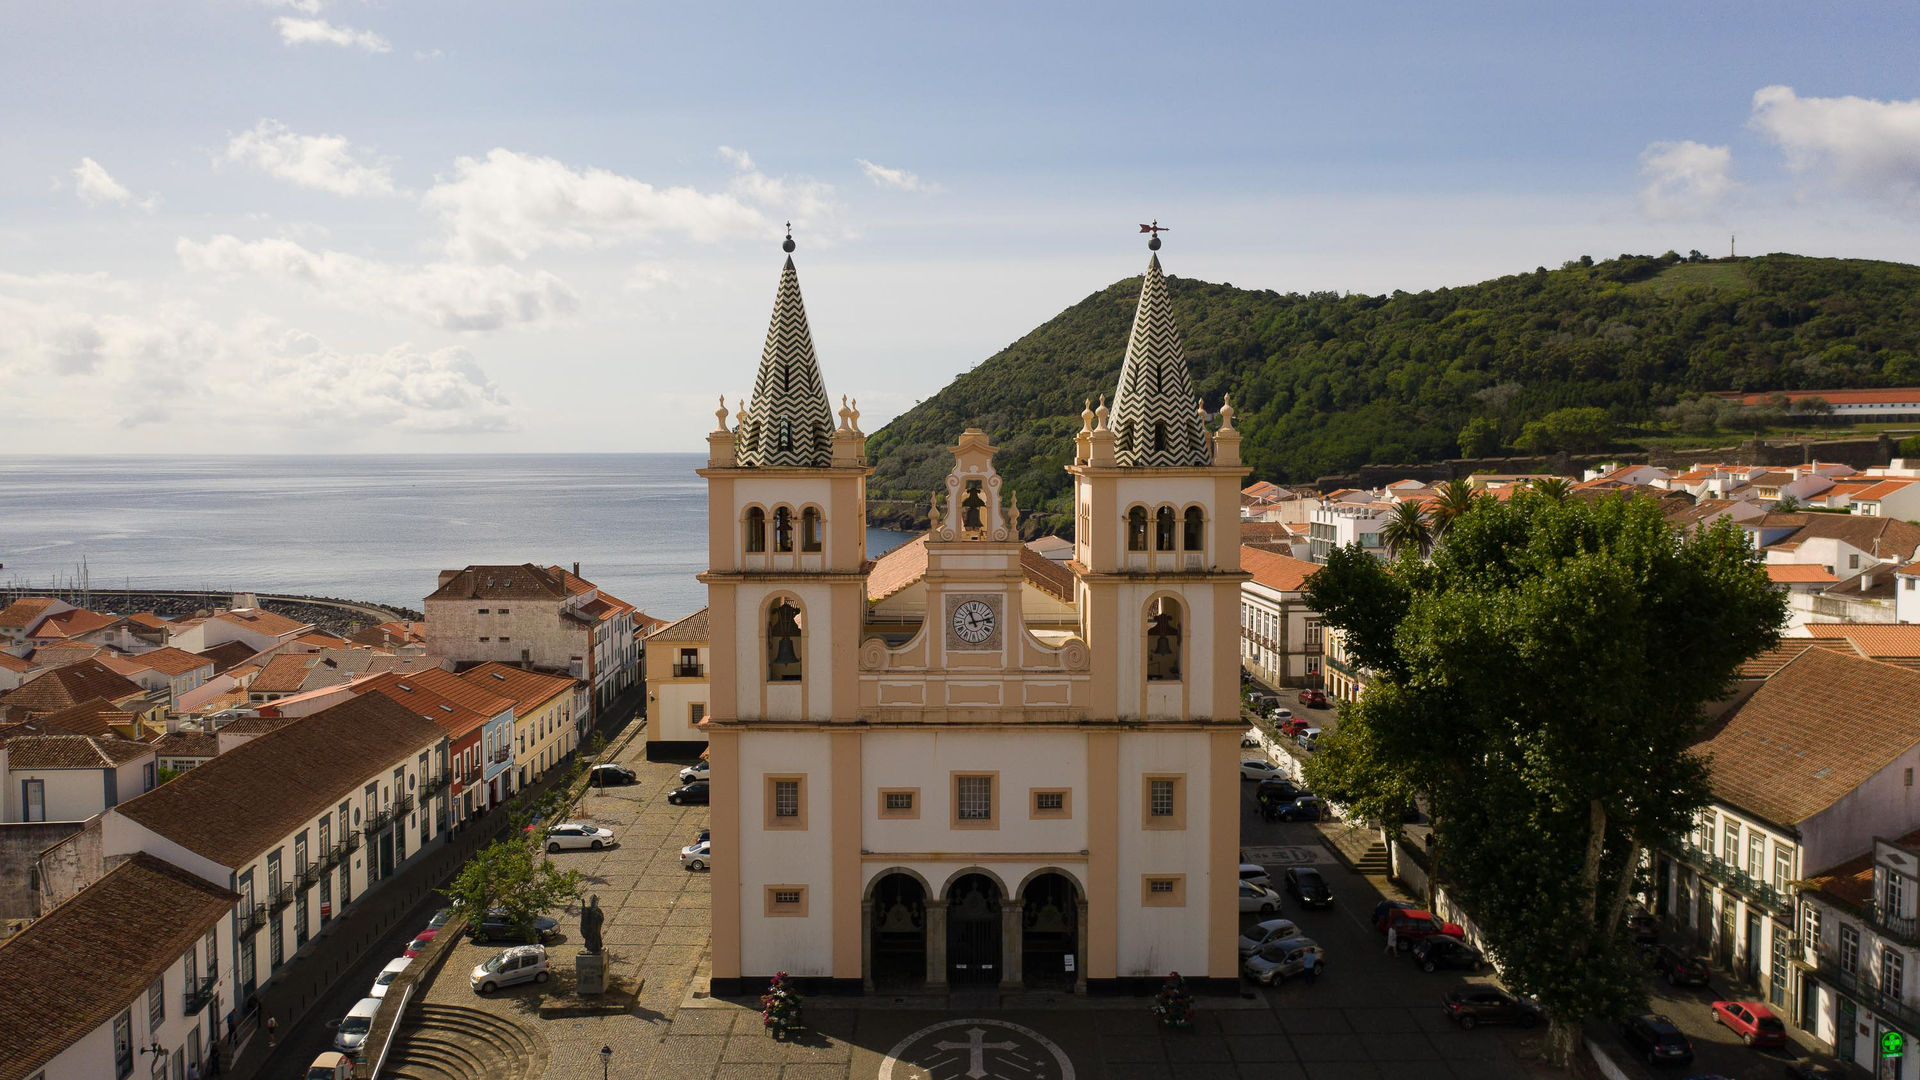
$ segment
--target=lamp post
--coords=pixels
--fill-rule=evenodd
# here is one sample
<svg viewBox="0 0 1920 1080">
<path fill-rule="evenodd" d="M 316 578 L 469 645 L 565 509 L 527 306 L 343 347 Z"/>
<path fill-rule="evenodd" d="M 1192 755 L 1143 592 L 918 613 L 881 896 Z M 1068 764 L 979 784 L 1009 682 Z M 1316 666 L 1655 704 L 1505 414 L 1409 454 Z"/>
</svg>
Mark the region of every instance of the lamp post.
<svg viewBox="0 0 1920 1080">
<path fill-rule="evenodd" d="M 601 1059 L 603 1064 L 603 1080 L 608 1080 L 608 1074 L 610 1067 L 610 1062 L 614 1052 L 610 1046 L 603 1045 L 599 1053 Z"/>
</svg>

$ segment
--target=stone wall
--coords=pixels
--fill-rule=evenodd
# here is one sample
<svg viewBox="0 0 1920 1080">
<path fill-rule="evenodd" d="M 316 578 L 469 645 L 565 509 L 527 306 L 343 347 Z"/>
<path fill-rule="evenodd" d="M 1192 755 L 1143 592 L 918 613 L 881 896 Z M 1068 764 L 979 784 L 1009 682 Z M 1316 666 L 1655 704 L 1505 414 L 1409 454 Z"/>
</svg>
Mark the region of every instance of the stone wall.
<svg viewBox="0 0 1920 1080">
<path fill-rule="evenodd" d="M 75 834 L 85 827 L 85 822 L 21 822 L 0 824 L 0 919 L 34 918 L 42 913 L 36 896 L 34 868 L 44 850 Z"/>
<path fill-rule="evenodd" d="M 51 842 L 40 855 L 37 888 L 39 910 L 43 912 L 70 898 L 102 876 L 111 867 L 106 865 L 103 854 L 100 818 L 96 816 L 63 838 Z M 114 862 L 124 861 L 124 856 Z"/>
</svg>

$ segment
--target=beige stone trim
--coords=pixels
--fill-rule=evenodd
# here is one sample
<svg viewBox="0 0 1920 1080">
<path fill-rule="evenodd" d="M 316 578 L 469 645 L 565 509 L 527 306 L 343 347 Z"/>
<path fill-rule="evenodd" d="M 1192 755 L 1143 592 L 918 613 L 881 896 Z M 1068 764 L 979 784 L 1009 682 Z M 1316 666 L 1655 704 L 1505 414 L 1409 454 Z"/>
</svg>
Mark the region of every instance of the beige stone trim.
<svg viewBox="0 0 1920 1080">
<path fill-rule="evenodd" d="M 1141 828 L 1149 830 L 1182 830 L 1186 828 L 1186 774 L 1144 774 L 1141 780 Z M 1156 784 L 1172 784 L 1172 805 L 1170 814 L 1154 815 L 1153 796 Z"/>
<path fill-rule="evenodd" d="M 768 830 L 803 830 L 807 829 L 808 809 L 808 794 L 805 774 L 765 774 L 763 798 L 764 828 Z M 796 814 L 792 816 L 776 816 L 776 795 L 779 785 L 792 782 L 796 790 Z"/>
<path fill-rule="evenodd" d="M 1001 818 L 998 804 L 1000 796 L 999 771 L 958 771 L 950 774 L 950 827 L 957 830 L 998 830 Z M 988 818 L 962 820 L 960 816 L 960 783 L 963 778 L 984 778 L 989 780 Z"/>
<path fill-rule="evenodd" d="M 1141 907 L 1186 907 L 1186 874 L 1143 874 L 1141 880 Z"/>
<path fill-rule="evenodd" d="M 1073 816 L 1072 797 L 1072 789 L 1063 787 L 1031 788 L 1028 802 L 1030 819 L 1043 820 L 1069 819 Z M 1041 802 L 1043 796 L 1058 796 L 1059 807 L 1043 808 Z"/>
<path fill-rule="evenodd" d="M 900 820 L 919 819 L 921 811 L 920 789 L 916 787 L 884 787 L 878 789 L 876 806 L 878 818 L 884 820 Z M 909 805 L 903 809 L 893 809 L 888 806 L 889 796 L 904 795 L 909 799 Z"/>
<path fill-rule="evenodd" d="M 769 917 L 804 917 L 808 915 L 808 886 L 799 884 L 766 885 L 764 892 L 764 916 Z"/>
</svg>

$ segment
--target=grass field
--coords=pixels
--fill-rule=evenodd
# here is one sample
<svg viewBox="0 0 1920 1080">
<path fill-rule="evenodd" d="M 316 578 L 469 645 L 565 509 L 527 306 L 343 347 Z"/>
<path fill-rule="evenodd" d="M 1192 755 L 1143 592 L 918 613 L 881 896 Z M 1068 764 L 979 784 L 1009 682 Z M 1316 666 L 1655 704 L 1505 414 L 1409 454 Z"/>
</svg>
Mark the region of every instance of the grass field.
<svg viewBox="0 0 1920 1080">
<path fill-rule="evenodd" d="M 1672 266 L 1650 279 L 1628 286 L 1628 290 L 1649 292 L 1663 298 L 1679 290 L 1689 288 L 1701 288 L 1742 293 L 1752 292 L 1753 286 L 1743 263 L 1721 261 L 1708 263 L 1683 263 Z"/>
</svg>

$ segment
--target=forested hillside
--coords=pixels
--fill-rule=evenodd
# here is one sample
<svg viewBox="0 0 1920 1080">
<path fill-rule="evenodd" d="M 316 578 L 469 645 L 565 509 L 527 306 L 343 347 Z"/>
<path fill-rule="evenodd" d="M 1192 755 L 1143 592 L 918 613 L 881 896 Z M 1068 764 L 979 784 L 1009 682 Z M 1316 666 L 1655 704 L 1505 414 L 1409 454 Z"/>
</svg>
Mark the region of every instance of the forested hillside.
<svg viewBox="0 0 1920 1080">
<path fill-rule="evenodd" d="M 1705 391 L 1920 385 L 1920 266 L 1787 255 L 1712 261 L 1669 255 L 1574 262 L 1459 288 L 1387 295 L 1281 294 L 1178 278 L 1169 281 L 1195 384 L 1211 411 L 1231 392 L 1245 439 L 1244 454 L 1256 478 L 1298 482 L 1368 463 L 1415 463 L 1454 457 L 1629 445 L 1635 437 L 1690 421 L 1692 407 L 1671 408 Z M 944 450 L 967 425 L 983 427 L 1003 449 L 995 462 L 1028 511 L 1064 511 L 1073 441 L 1084 399 L 1113 393 L 1140 279 L 1131 277 L 1088 297 L 974 368 L 876 433 L 870 444 L 875 520 L 903 523 L 923 508 L 951 462 Z"/>
</svg>

